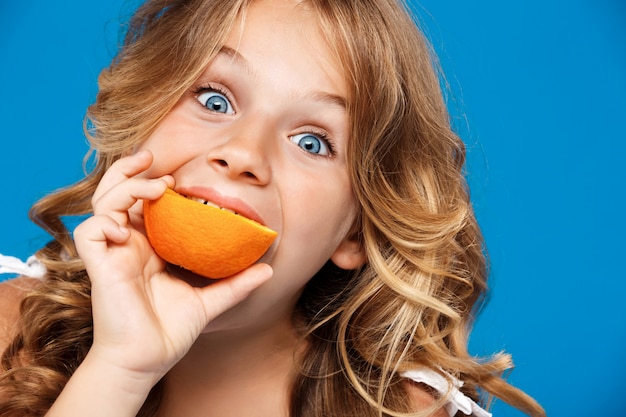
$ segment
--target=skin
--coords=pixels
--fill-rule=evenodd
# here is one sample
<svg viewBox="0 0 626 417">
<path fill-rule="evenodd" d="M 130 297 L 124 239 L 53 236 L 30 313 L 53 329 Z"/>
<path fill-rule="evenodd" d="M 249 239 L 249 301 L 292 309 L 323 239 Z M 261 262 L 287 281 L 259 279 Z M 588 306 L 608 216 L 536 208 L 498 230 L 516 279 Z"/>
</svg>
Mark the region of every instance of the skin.
<svg viewBox="0 0 626 417">
<path fill-rule="evenodd" d="M 286 416 L 294 355 L 298 355 L 297 336 L 292 326 L 292 311 L 303 286 L 328 259 L 349 270 L 366 262 L 361 247 L 346 236 L 357 212 L 346 167 L 349 121 L 344 105 L 349 93 L 340 67 L 327 49 L 311 11 L 290 1 L 257 1 L 249 8 L 243 32 L 237 27 L 218 56 L 138 151 L 116 162 L 105 175 L 93 198 L 94 215 L 75 229 L 76 246 L 91 278 L 94 325 L 94 345 L 51 409 L 48 416 L 135 416 L 153 385 L 163 377 L 165 392 L 159 416 Z M 168 188 L 256 217 L 280 234 L 260 263 L 232 277 L 212 282 L 170 267 L 155 254 L 145 238 L 141 221 L 142 199 L 157 199 Z M 432 404 L 432 397 L 413 383 L 409 388 L 419 408 Z"/>
<path fill-rule="evenodd" d="M 241 212 L 237 207 L 240 201 L 258 214 L 265 224 L 279 233 L 275 244 L 262 260 L 273 266 L 273 279 L 253 294 L 233 312 L 210 323 L 209 330 L 219 330 L 259 324 L 259 317 L 267 324 L 290 317 L 293 304 L 303 286 L 323 264 L 337 252 L 354 219 L 355 207 L 346 165 L 349 120 L 345 108 L 338 103 L 346 100 L 347 90 L 340 67 L 332 60 L 314 23 L 315 18 L 310 11 L 279 2 L 264 2 L 251 6 L 243 33 L 238 30 L 229 38 L 224 49 L 143 146 L 154 154 L 154 164 L 140 176 L 152 178 L 170 174 L 175 178 L 177 192 L 210 200 Z M 329 135 L 335 154 L 324 155 L 304 150 L 297 141 L 311 141 L 329 148 L 318 136 Z M 203 105 L 207 98 L 220 100 L 227 113 L 209 110 Z M 334 258 L 349 268 L 363 261 L 362 257 L 342 261 L 342 252 Z M 239 316 L 244 309 L 247 313 L 242 321 Z"/>
<path fill-rule="evenodd" d="M 287 415 L 287 384 L 291 374 L 296 337 L 291 325 L 293 307 L 305 283 L 330 258 L 343 267 L 354 268 L 365 260 L 359 246 L 345 238 L 356 211 L 346 165 L 349 119 L 342 102 L 347 99 L 347 89 L 340 67 L 332 60 L 310 12 L 287 1 L 255 3 L 248 11 L 244 31 L 235 30 L 221 53 L 163 121 L 138 152 L 113 164 L 103 179 L 93 198 L 94 215 L 75 230 L 76 245 L 91 277 L 95 336 L 93 348 L 54 406 L 50 415 L 80 414 L 75 398 L 85 399 L 86 382 L 97 375 L 111 381 L 104 390 L 97 390 L 107 415 L 133 415 L 153 384 L 166 374 L 166 394 L 161 415 Z M 280 235 L 261 263 L 233 277 L 207 286 L 196 286 L 197 278 L 169 268 L 154 254 L 141 231 L 141 199 L 157 199 L 169 185 L 185 195 L 206 198 L 235 210 L 244 205 L 258 214 L 268 226 Z M 225 113 L 204 105 L 209 97 L 227 107 Z M 307 150 L 304 141 L 322 146 L 322 155 Z M 94 404 L 84 403 L 93 416 Z"/>
</svg>

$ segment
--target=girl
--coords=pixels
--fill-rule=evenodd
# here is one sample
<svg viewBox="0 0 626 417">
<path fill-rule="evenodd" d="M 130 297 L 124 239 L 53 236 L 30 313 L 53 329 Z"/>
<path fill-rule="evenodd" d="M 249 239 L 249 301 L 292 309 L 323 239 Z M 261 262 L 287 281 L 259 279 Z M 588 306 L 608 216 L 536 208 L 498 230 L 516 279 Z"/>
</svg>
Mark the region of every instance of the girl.
<svg viewBox="0 0 626 417">
<path fill-rule="evenodd" d="M 41 280 L 23 277 L 3 285 L 5 344 L 0 381 L 0 414 L 8 416 L 275 416 L 490 415 L 478 405 L 481 393 L 495 395 L 535 417 L 544 413 L 532 399 L 503 381 L 501 374 L 512 365 L 505 354 L 481 361 L 467 354 L 467 335 L 486 288 L 486 266 L 481 237 L 463 179 L 464 147 L 452 132 L 427 45 L 404 7 L 394 0 L 237 0 L 148 0 L 132 18 L 125 43 L 112 65 L 99 76 L 100 91 L 86 118 L 97 164 L 84 180 L 39 201 L 31 210 L 32 218 L 55 237 L 36 257 L 46 270 Z M 142 233 L 142 200 L 159 198 L 168 187 L 188 196 L 260 218 L 280 235 L 258 264 L 232 277 L 212 282 L 159 260 Z M 91 214 L 70 236 L 60 217 Z"/>
</svg>

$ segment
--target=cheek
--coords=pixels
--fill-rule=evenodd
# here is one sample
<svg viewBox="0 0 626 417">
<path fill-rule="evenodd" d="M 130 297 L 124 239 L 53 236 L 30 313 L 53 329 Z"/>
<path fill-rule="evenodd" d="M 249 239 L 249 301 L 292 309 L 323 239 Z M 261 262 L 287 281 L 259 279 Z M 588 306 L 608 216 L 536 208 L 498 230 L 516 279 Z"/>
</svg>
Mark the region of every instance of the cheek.
<svg viewBox="0 0 626 417">
<path fill-rule="evenodd" d="M 158 177 L 175 172 L 180 167 L 201 154 L 202 150 L 197 147 L 194 133 L 190 129 L 185 127 L 184 120 L 180 120 L 174 115 L 168 115 L 161 123 L 152 134 L 136 151 L 147 149 L 151 151 L 154 157 L 153 164 L 142 176 L 152 178 Z"/>
<path fill-rule="evenodd" d="M 299 291 L 302 287 L 331 257 L 350 229 L 354 216 L 354 206 L 326 196 L 326 199 L 320 198 L 317 203 L 323 202 L 327 204 L 315 204 L 311 203 L 296 210 L 289 215 L 285 214 L 285 233 L 279 245 L 279 249 L 274 264 L 276 281 L 286 288 L 291 288 L 291 291 Z M 286 280 L 279 279 L 286 276 Z"/>
<path fill-rule="evenodd" d="M 328 187 L 326 183 L 317 187 L 307 188 L 305 193 L 299 192 L 296 198 L 290 199 L 289 205 L 284 212 L 285 228 L 289 235 L 295 240 L 298 247 L 303 248 L 313 256 L 318 255 L 323 262 L 329 258 L 347 234 L 354 220 L 356 211 L 353 197 L 347 181 L 339 182 L 335 181 L 335 187 Z"/>
</svg>

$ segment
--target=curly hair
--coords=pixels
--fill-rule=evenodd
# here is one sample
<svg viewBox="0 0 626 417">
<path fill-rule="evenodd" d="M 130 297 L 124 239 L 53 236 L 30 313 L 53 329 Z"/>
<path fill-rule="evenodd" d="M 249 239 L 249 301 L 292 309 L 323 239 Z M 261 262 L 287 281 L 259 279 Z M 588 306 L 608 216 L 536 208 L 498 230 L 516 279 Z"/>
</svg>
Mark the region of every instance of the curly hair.
<svg viewBox="0 0 626 417">
<path fill-rule="evenodd" d="M 465 147 L 452 129 L 441 89 L 436 57 L 405 5 L 395 0 L 308 0 L 301 3 L 318 11 L 320 27 L 330 48 L 342 64 L 350 90 L 348 108 L 351 125 L 349 168 L 359 212 L 351 232 L 367 253 L 367 264 L 355 271 L 342 271 L 329 262 L 309 283 L 298 302 L 296 322 L 306 340 L 306 351 L 294 381 L 290 412 L 292 416 L 373 416 L 410 414 L 410 403 L 399 373 L 424 365 L 465 381 L 463 392 L 478 401 L 483 394 L 497 397 L 532 416 L 546 415 L 534 400 L 502 379 L 504 372 L 513 366 L 509 356 L 501 353 L 485 359 L 471 357 L 467 350 L 468 334 L 486 295 L 488 270 L 484 244 L 471 204 L 464 175 Z M 95 153 L 95 166 L 82 181 L 44 197 L 31 208 L 31 218 L 55 238 L 37 254 L 48 270 L 47 279 L 22 301 L 20 331 L 2 357 L 0 414 L 8 416 L 43 416 L 92 345 L 92 327 L 89 280 L 62 217 L 91 214 L 91 197 L 104 172 L 116 160 L 142 143 L 211 61 L 249 2 L 244 0 L 149 0 L 132 16 L 123 46 L 114 61 L 99 77 L 99 93 L 86 118 L 86 132 Z M 155 386 L 139 415 L 152 417 L 159 408 L 160 385 Z"/>
</svg>

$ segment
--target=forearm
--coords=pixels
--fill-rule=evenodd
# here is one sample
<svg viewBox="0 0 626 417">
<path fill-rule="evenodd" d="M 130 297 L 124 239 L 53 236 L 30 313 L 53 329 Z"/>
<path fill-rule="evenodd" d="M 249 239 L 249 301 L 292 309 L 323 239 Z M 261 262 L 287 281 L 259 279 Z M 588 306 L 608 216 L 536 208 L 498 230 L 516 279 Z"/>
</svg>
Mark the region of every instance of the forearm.
<svg viewBox="0 0 626 417">
<path fill-rule="evenodd" d="M 47 417 L 108 417 L 112 416 L 121 417 L 135 417 L 143 404 L 153 384 L 150 378 L 111 366 L 92 356 L 88 355 L 72 376 L 46 416 Z"/>
</svg>

